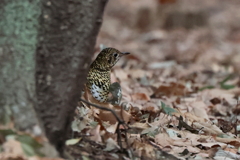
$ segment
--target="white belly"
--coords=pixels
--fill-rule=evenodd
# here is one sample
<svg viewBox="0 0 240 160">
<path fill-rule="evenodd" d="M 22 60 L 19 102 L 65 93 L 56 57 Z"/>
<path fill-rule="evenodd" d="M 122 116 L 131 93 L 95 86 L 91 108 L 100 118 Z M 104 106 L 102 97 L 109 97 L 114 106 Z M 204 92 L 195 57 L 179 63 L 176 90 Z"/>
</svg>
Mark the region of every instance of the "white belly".
<svg viewBox="0 0 240 160">
<path fill-rule="evenodd" d="M 106 98 L 104 97 L 102 93 L 106 92 L 100 87 L 94 84 L 91 86 L 91 92 L 94 98 L 101 102 L 104 102 Z"/>
</svg>

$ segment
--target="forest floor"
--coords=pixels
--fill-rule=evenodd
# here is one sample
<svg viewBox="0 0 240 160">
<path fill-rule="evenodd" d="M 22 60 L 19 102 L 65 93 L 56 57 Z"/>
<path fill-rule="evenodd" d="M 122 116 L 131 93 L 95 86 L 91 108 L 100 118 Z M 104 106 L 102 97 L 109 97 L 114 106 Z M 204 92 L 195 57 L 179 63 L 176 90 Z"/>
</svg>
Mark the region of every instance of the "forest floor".
<svg viewBox="0 0 240 160">
<path fill-rule="evenodd" d="M 216 1 L 204 1 L 200 3 L 184 1 L 180 4 L 159 4 L 164 1 L 124 1 L 118 2 L 109 2 L 105 13 L 103 25 L 99 35 L 96 47 L 96 55 L 98 54 L 100 45 L 116 48 L 123 52 L 127 51 L 131 53 L 118 62 L 112 71 L 112 82 L 118 81 L 122 86 L 124 110 L 119 112 L 119 108 L 113 107 L 117 114 L 124 117 L 127 129 L 120 125 L 122 148 L 118 145 L 117 134 L 117 121 L 109 112 L 96 109 L 82 108 L 78 111 L 82 121 L 76 120 L 75 131 L 81 130 L 78 144 L 80 155 L 96 159 L 175 159 L 174 157 L 182 159 L 240 159 L 240 141 L 239 137 L 240 117 L 240 106 L 238 102 L 240 91 L 240 80 L 239 76 L 240 64 L 240 24 L 238 15 L 240 4 L 233 1 L 224 2 Z M 206 19 L 195 23 L 189 15 L 194 16 L 197 20 L 200 16 Z M 157 13 L 159 9 L 163 9 L 161 13 Z M 162 17 L 162 22 L 157 18 Z M 173 19 L 170 15 L 176 15 Z"/>
<path fill-rule="evenodd" d="M 123 52 L 132 53 L 120 60 L 112 70 L 112 82 L 120 82 L 123 94 L 122 103 L 124 109 L 118 106 L 107 106 L 116 112 L 118 116 L 124 119 L 124 124 L 119 125 L 113 113 L 92 107 L 80 107 L 87 104 L 81 103 L 76 111 L 77 115 L 72 126 L 74 132 L 73 137 L 66 142 L 71 157 L 77 159 L 127 159 L 218 159 L 230 160 L 235 159 L 240 159 L 240 106 L 238 102 L 240 94 L 240 20 L 240 3 L 233 0 L 226 1 L 218 0 L 209 1 L 205 0 L 200 2 L 187 0 L 175 1 L 140 0 L 136 1 L 123 0 L 119 1 L 110 1 L 106 9 L 101 30 L 96 45 L 96 56 L 99 52 L 101 45 L 116 48 Z M 194 21 L 195 17 L 199 21 Z M 41 158 L 42 160 L 51 158 Z"/>
</svg>

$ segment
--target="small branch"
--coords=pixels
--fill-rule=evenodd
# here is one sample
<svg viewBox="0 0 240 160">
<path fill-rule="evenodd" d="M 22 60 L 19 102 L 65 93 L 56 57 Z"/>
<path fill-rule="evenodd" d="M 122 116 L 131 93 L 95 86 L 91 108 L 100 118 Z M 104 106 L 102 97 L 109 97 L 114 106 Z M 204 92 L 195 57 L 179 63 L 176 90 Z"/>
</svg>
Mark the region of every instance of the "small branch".
<svg viewBox="0 0 240 160">
<path fill-rule="evenodd" d="M 178 118 L 177 116 L 178 121 L 179 119 L 178 129 L 181 130 L 183 126 L 186 130 L 187 130 L 191 132 L 191 133 L 198 134 L 199 134 L 199 131 L 203 129 L 202 127 L 200 130 L 197 130 L 190 126 L 186 123 L 183 121 L 183 117 L 181 116 Z"/>
<path fill-rule="evenodd" d="M 153 142 L 149 140 L 148 139 L 148 143 L 155 148 L 160 152 L 160 156 L 159 154 L 160 158 L 158 159 L 164 159 L 173 160 L 177 160 L 179 159 L 174 156 L 170 154 L 169 154 L 161 149 L 160 147 Z"/>
<path fill-rule="evenodd" d="M 117 131 L 116 129 L 117 135 L 118 143 L 121 149 L 123 149 L 122 146 L 121 137 L 121 133 L 119 128 L 121 124 L 122 124 L 125 130 L 125 133 L 127 138 L 126 128 L 127 130 L 126 126 L 127 126 L 123 120 L 119 118 L 115 111 L 111 109 L 105 107 L 99 106 L 95 104 L 94 104 L 82 99 L 81 97 L 80 100 L 81 101 L 96 108 L 107 111 L 110 111 L 115 117 L 119 123 L 118 122 Z M 128 147 L 127 139 L 126 137 L 125 139 L 125 140 L 127 144 Z"/>
<path fill-rule="evenodd" d="M 120 124 L 125 124 L 125 122 L 119 118 L 115 111 L 111 109 L 105 107 L 99 106 L 95 104 L 94 104 L 82 99 L 81 97 L 80 100 L 81 101 L 87 104 L 95 107 L 96 108 L 107 111 L 110 111 L 115 117 Z"/>
</svg>

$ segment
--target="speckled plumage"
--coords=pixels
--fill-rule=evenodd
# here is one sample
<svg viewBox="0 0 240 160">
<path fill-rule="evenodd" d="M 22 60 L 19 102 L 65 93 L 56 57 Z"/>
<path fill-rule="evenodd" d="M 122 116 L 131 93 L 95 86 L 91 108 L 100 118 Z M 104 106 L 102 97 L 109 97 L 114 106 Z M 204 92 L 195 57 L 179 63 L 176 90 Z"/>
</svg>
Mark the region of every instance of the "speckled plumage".
<svg viewBox="0 0 240 160">
<path fill-rule="evenodd" d="M 90 69 L 87 78 L 87 86 L 91 93 L 95 99 L 101 102 L 107 102 L 108 98 L 109 90 L 109 88 L 111 84 L 110 77 L 111 69 L 118 61 L 123 55 L 126 55 L 130 53 L 123 53 L 113 48 L 106 48 L 102 50 L 97 57 L 93 62 L 90 67 Z"/>
</svg>

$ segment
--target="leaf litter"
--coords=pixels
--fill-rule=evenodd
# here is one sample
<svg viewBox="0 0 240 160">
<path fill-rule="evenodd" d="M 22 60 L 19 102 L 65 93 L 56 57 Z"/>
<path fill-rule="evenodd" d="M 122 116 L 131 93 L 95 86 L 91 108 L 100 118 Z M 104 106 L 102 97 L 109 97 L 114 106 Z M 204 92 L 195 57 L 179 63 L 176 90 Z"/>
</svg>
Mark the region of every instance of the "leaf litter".
<svg viewBox="0 0 240 160">
<path fill-rule="evenodd" d="M 87 92 L 84 98 L 90 102 L 115 111 L 116 115 L 122 119 L 127 126 L 122 125 L 111 112 L 99 109 L 81 102 L 78 105 L 72 126 L 72 135 L 66 142 L 68 152 L 75 158 L 84 159 L 202 159 L 239 159 L 240 149 L 240 107 L 238 103 L 240 92 L 239 67 L 239 30 L 238 17 L 233 15 L 239 15 L 239 3 L 232 1 L 223 3 L 229 7 L 220 4 L 220 0 L 210 2 L 205 0 L 200 3 L 184 0 L 179 3 L 172 1 L 141 0 L 135 1 L 122 0 L 113 3 L 109 1 L 104 18 L 103 25 L 98 38 L 96 48 L 96 55 L 100 50 L 99 45 L 111 46 L 123 51 L 130 51 L 130 55 L 125 57 L 113 68 L 111 78 L 113 82 L 120 82 L 123 96 L 121 106 L 115 106 L 108 104 L 99 104 Z M 169 3 L 172 8 L 181 12 L 205 9 L 207 13 L 212 12 L 208 19 L 209 23 L 207 26 L 196 28 L 189 30 L 182 27 L 171 29 L 159 27 L 157 10 L 165 3 Z M 28 159 L 27 157 L 37 154 L 33 146 L 36 139 L 17 133 L 13 130 L 0 127 L 0 133 L 8 138 L 4 140 L 0 137 L 1 143 L 4 142 L 1 148 L 0 159 Z M 166 6 L 162 9 L 162 13 L 175 12 Z M 34 155 L 32 159 L 45 159 Z M 148 15 L 148 18 L 142 19 L 140 15 Z M 15 137 L 23 137 L 19 139 Z"/>
<path fill-rule="evenodd" d="M 93 152 L 87 152 L 89 157 L 97 159 L 109 155 L 108 159 L 163 159 L 161 155 L 165 154 L 165 159 L 215 159 L 221 158 L 233 159 L 239 156 L 239 111 L 238 98 L 240 93 L 239 84 L 239 70 L 237 70 L 238 62 L 236 59 L 236 53 L 233 49 L 238 50 L 239 48 L 220 33 L 216 32 L 212 33 L 208 27 L 197 28 L 190 30 L 178 29 L 168 30 L 168 31 L 149 25 L 153 28 L 143 34 L 137 29 L 135 31 L 128 25 L 136 23 L 121 17 L 117 17 L 109 13 L 115 13 L 113 4 L 109 3 L 110 8 L 106 12 L 105 18 L 110 20 L 105 21 L 99 35 L 96 49 L 98 54 L 100 44 L 117 48 L 122 51 L 128 51 L 132 54 L 124 58 L 113 68 L 111 78 L 113 82 L 118 81 L 121 85 L 123 96 L 121 106 L 104 106 L 114 110 L 119 117 L 123 118 L 127 128 L 120 125 L 118 130 L 118 122 L 111 112 L 105 111 L 97 111 L 95 115 L 90 111 L 95 107 L 84 107 L 89 110 L 88 115 L 93 115 L 88 121 L 95 121 L 99 125 L 84 128 L 86 133 L 93 129 L 99 128 L 98 132 L 91 132 L 91 136 L 100 135 L 102 141 L 94 142 L 101 146 L 100 148 L 93 145 L 87 145 L 90 151 L 96 149 L 99 155 L 92 156 Z M 126 0 L 117 3 L 125 9 L 135 7 L 140 10 L 146 2 L 139 1 L 138 4 Z M 85 136 L 80 132 L 82 138 L 78 145 L 85 146 L 91 138 Z M 146 8 L 150 7 L 153 13 L 155 1 L 150 1 Z M 118 21 L 130 22 L 126 25 L 122 25 L 120 30 Z M 217 22 L 211 20 L 209 25 L 214 28 Z M 119 31 L 108 30 L 109 27 L 115 27 Z M 126 11 L 130 17 L 137 16 Z M 217 47 L 218 43 L 225 44 L 221 47 Z M 119 146 L 119 136 L 123 146 Z M 212 5 L 204 1 L 205 6 Z M 79 151 L 84 149 L 78 146 Z M 196 8 L 196 3 L 191 5 Z M 221 22 L 227 27 L 226 22 Z M 71 146 L 70 150 L 76 146 Z M 95 103 L 101 106 L 103 104 Z M 234 8 L 233 4 L 229 5 Z M 227 15 L 228 10 L 225 9 Z"/>
</svg>

